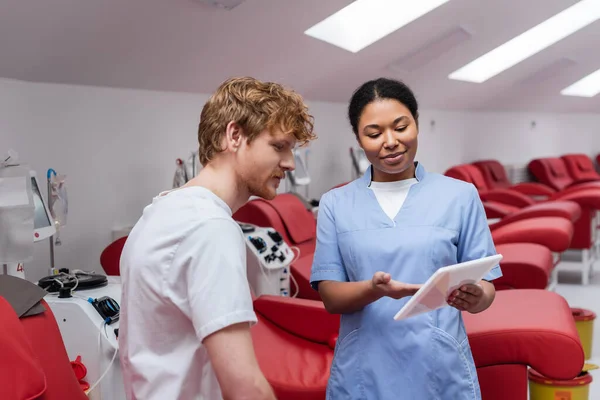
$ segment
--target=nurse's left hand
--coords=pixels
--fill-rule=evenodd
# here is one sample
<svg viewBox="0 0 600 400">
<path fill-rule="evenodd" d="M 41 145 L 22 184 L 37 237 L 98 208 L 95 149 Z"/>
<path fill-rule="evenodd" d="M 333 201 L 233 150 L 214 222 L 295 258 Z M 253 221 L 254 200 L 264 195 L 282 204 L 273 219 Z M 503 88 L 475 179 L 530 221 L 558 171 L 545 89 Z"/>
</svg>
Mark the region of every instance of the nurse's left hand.
<svg viewBox="0 0 600 400">
<path fill-rule="evenodd" d="M 466 284 L 452 292 L 448 298 L 448 304 L 451 306 L 456 308 L 461 311 L 473 312 L 480 309 L 485 299 L 484 290 L 481 284 Z"/>
</svg>

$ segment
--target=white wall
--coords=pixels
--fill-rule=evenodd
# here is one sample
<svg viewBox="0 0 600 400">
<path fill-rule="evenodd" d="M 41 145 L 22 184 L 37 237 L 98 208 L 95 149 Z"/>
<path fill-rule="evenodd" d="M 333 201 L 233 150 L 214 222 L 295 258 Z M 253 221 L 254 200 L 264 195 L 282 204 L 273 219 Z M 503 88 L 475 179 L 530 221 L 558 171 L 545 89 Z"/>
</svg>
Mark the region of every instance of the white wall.
<svg viewBox="0 0 600 400">
<path fill-rule="evenodd" d="M 68 177 L 69 211 L 68 225 L 61 234 L 63 245 L 55 249 L 56 266 L 100 271 L 99 256 L 103 248 L 111 241 L 111 229 L 134 223 L 155 194 L 171 187 L 176 158 L 188 156 L 195 147 L 195 133 L 200 109 L 207 97 L 202 95 L 177 94 L 40 84 L 17 83 L 13 81 L 0 81 L 0 104 L 8 103 L 9 107 L 0 107 L 0 152 L 12 147 L 18 152 L 22 160 L 30 164 L 37 172 L 43 188 L 47 169 L 52 168 Z M 49 265 L 49 252 L 47 242 L 36 243 L 34 261 L 25 267 L 27 278 L 33 280 L 46 275 Z"/>
<path fill-rule="evenodd" d="M 187 94 L 29 83 L 0 79 L 0 153 L 14 147 L 23 159 L 38 171 L 38 176 L 44 183 L 46 170 L 50 168 L 68 176 L 69 208 L 69 223 L 61 235 L 63 245 L 55 249 L 57 267 L 100 270 L 99 255 L 110 242 L 112 229 L 134 224 L 154 195 L 171 187 L 177 157 L 187 158 L 196 147 L 196 130 L 201 108 L 208 96 Z M 479 114 L 423 110 L 421 114 L 419 159 L 429 171 L 442 172 L 454 164 L 492 157 L 507 163 L 525 163 L 533 157 L 560 154 L 572 151 L 594 154 L 600 151 L 600 139 L 597 128 L 600 124 L 600 115 L 538 115 L 493 113 Z M 356 142 L 347 121 L 345 104 L 309 102 L 319 140 L 310 145 L 309 168 L 313 181 L 308 196 L 315 199 L 334 185 L 352 179 L 348 148 Z M 36 280 L 45 275 L 49 266 L 48 242 L 36 243 L 34 261 L 25 267 L 28 279 Z M 532 120 L 537 122 L 536 129 L 529 128 Z"/>
<path fill-rule="evenodd" d="M 532 159 L 542 157 L 551 157 L 573 152 L 584 153 L 594 157 L 600 152 L 600 114 L 540 114 L 518 113 L 474 113 L 467 116 L 470 122 L 465 156 L 469 160 L 475 160 L 483 157 L 500 159 L 504 164 L 525 164 Z"/>
</svg>

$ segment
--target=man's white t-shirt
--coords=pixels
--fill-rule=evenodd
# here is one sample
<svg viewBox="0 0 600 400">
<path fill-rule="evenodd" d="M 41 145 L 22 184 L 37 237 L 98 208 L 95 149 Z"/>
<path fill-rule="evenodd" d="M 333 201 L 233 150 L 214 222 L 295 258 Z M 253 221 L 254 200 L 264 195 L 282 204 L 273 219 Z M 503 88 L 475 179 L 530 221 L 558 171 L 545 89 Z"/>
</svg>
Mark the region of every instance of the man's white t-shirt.
<svg viewBox="0 0 600 400">
<path fill-rule="evenodd" d="M 246 322 L 253 324 L 256 320 L 246 273 L 246 252 L 243 234 L 227 204 L 212 192 L 202 187 L 189 187 L 172 191 L 157 197 L 145 208 L 142 216 L 131 232 L 122 252 L 120 268 L 123 283 L 119 339 L 121 360 L 126 394 L 130 400 L 213 400 L 222 398 L 220 388 L 202 340 L 209 335 L 232 324 Z"/>
<path fill-rule="evenodd" d="M 405 201 L 412 185 L 413 185 L 419 182 L 416 178 L 390 182 L 380 182 L 372 181 L 369 187 L 374 193 L 381 207 L 390 219 L 394 220 Z"/>
</svg>

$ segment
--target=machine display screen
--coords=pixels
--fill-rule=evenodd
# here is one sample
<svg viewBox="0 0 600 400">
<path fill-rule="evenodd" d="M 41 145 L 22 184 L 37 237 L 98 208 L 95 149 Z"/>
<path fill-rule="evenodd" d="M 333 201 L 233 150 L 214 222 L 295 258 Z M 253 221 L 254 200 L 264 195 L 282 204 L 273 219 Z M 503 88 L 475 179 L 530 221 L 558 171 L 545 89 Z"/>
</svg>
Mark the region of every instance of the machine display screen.
<svg viewBox="0 0 600 400">
<path fill-rule="evenodd" d="M 37 183 L 36 179 L 32 177 L 31 180 L 33 196 L 34 204 L 34 229 L 44 228 L 51 226 L 50 221 L 43 203 L 42 196 Z"/>
</svg>

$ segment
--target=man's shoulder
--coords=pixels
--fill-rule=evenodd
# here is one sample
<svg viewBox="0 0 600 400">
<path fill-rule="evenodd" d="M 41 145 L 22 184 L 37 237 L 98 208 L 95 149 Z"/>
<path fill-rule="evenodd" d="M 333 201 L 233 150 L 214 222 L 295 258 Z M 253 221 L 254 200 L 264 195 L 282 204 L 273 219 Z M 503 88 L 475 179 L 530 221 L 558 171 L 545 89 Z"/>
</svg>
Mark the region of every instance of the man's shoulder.
<svg viewBox="0 0 600 400">
<path fill-rule="evenodd" d="M 241 234 L 241 229 L 228 212 L 221 206 L 208 198 L 172 192 L 163 198 L 156 199 L 153 204 L 145 209 L 143 214 L 132 230 L 130 244 L 135 243 L 135 251 L 144 252 L 154 249 L 163 249 L 167 247 L 177 246 L 187 239 L 205 242 L 222 240 L 224 235 Z"/>
</svg>

